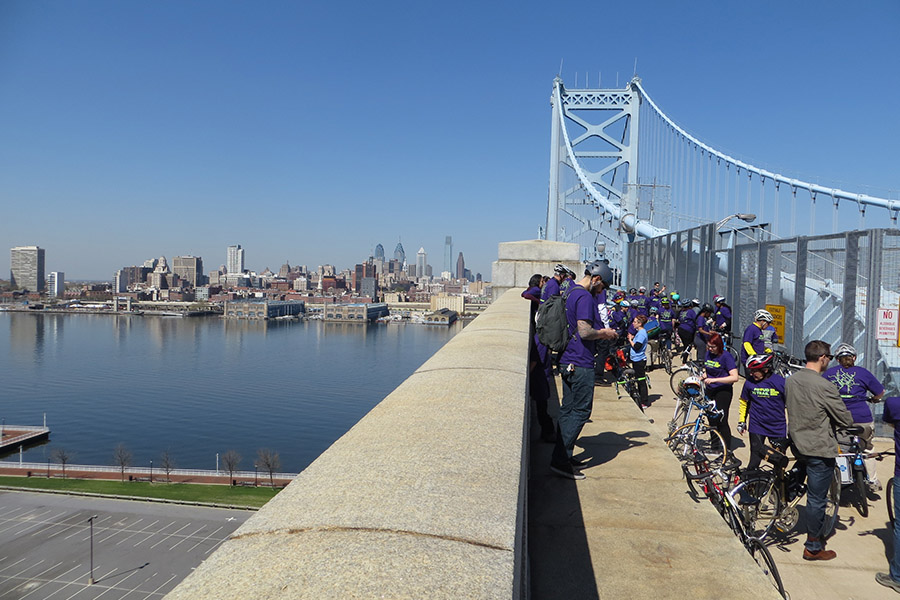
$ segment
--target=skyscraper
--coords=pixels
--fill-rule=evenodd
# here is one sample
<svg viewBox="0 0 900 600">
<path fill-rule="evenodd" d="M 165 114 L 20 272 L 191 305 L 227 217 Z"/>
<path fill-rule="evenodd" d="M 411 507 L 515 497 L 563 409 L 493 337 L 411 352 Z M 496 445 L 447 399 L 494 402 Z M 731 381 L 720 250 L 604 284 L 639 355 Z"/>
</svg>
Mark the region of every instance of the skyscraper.
<svg viewBox="0 0 900 600">
<path fill-rule="evenodd" d="M 202 258 L 191 256 L 177 256 L 173 258 L 173 271 L 181 278 L 187 282 L 193 287 L 197 287 L 202 285 L 203 271 L 203 267 Z"/>
<path fill-rule="evenodd" d="M 33 292 L 41 292 L 45 290 L 45 250 L 37 246 L 20 246 L 11 249 L 11 258 L 10 285 Z"/>
<path fill-rule="evenodd" d="M 452 251 L 453 245 L 451 236 L 446 236 L 445 239 L 444 256 L 443 271 L 451 272 L 452 268 Z"/>
<path fill-rule="evenodd" d="M 459 279 L 465 278 L 465 264 L 462 251 L 460 252 L 456 263 L 456 278 Z"/>
<path fill-rule="evenodd" d="M 385 259 L 384 247 L 380 243 L 376 245 L 374 252 L 374 259 L 384 261 Z"/>
<path fill-rule="evenodd" d="M 47 286 L 48 295 L 55 297 L 63 297 L 65 292 L 65 287 L 64 280 L 65 276 L 63 272 L 51 272 L 48 277 Z"/>
<path fill-rule="evenodd" d="M 416 262 L 416 276 L 420 278 L 426 277 L 427 257 L 424 247 L 420 247 L 417 253 Z"/>
<path fill-rule="evenodd" d="M 236 245 L 228 246 L 227 251 L 226 269 L 228 274 L 238 274 L 243 272 L 244 268 L 244 251 L 240 244 Z"/>
<path fill-rule="evenodd" d="M 401 242 L 400 244 L 399 240 L 394 252 L 394 258 L 399 261 L 400 261 L 401 265 L 406 263 L 406 257 L 404 249 Z"/>
</svg>

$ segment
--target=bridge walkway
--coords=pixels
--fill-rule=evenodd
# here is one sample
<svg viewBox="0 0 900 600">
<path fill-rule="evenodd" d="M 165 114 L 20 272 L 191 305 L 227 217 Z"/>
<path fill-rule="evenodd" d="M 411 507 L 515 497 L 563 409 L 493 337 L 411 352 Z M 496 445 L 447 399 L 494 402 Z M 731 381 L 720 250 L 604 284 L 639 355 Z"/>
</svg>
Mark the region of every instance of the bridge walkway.
<svg viewBox="0 0 900 600">
<path fill-rule="evenodd" d="M 671 418 L 672 397 L 664 370 L 652 370 L 651 406 L 644 416 L 629 398 L 617 398 L 614 386 L 596 386 L 593 414 L 576 446 L 576 457 L 588 460 L 584 481 L 570 481 L 548 472 L 551 445 L 535 441 L 531 444 L 529 496 L 529 549 L 533 600 L 625 598 L 779 598 L 710 503 L 693 501 L 677 463 L 664 444 L 666 422 Z M 887 570 L 887 553 L 891 548 L 883 491 L 878 499 L 872 496 L 869 518 L 862 519 L 853 507 L 841 506 L 838 530 L 828 544 L 839 556 L 829 563 L 811 563 L 801 559 L 803 536 L 795 533 L 769 546 L 792 600 L 897 598 L 896 593 L 875 583 L 875 572 Z M 738 457 L 746 464 L 750 443 L 735 433 Z M 892 475 L 893 461 L 879 462 L 879 477 L 883 483 Z M 730 415 L 733 431 L 737 421 L 737 401 Z"/>
</svg>

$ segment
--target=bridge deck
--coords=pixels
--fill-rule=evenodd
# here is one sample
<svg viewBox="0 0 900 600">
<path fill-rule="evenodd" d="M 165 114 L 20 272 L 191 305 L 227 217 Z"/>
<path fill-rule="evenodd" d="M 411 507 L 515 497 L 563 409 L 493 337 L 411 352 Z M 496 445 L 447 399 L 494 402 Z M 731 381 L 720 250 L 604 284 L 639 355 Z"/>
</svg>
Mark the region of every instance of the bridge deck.
<svg viewBox="0 0 900 600">
<path fill-rule="evenodd" d="M 651 371 L 651 405 L 644 417 L 630 399 L 617 399 L 614 387 L 596 387 L 593 414 L 576 446 L 576 456 L 589 460 L 585 480 L 573 482 L 551 474 L 548 469 L 551 444 L 532 443 L 529 530 L 533 600 L 564 598 L 778 598 L 762 579 L 763 591 L 759 591 L 756 564 L 742 548 L 717 512 L 707 501 L 696 503 L 690 496 L 676 461 L 662 442 L 673 405 L 665 371 Z M 803 535 L 797 533 L 769 547 L 792 600 L 831 598 L 894 598 L 896 593 L 874 582 L 875 572 L 888 570 L 886 554 L 891 548 L 884 498 L 872 502 L 869 518 L 862 519 L 853 507 L 841 506 L 837 531 L 828 544 L 839 556 L 828 563 L 811 563 L 801 559 Z M 735 433 L 738 457 L 746 464 L 750 443 Z M 892 474 L 893 460 L 879 462 L 879 477 L 884 484 Z M 733 432 L 737 417 L 737 400 L 730 414 Z"/>
</svg>

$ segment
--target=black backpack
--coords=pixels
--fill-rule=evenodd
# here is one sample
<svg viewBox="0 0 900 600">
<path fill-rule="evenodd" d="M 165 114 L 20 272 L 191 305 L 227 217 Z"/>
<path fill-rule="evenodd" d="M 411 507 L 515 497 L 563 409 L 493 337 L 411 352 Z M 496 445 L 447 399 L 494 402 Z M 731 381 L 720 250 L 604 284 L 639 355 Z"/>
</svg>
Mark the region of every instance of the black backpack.
<svg viewBox="0 0 900 600">
<path fill-rule="evenodd" d="M 566 312 L 566 300 L 571 291 L 571 287 L 563 294 L 548 297 L 540 306 L 537 312 L 535 329 L 539 341 L 553 351 L 563 353 L 574 335 L 570 333 Z"/>
</svg>

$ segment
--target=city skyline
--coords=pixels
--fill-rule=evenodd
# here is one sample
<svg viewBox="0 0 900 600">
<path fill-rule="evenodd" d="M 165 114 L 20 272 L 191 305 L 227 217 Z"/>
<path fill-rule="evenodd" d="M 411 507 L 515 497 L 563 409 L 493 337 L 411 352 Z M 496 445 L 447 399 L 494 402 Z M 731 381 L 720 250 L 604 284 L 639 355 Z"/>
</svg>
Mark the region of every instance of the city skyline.
<svg viewBox="0 0 900 600">
<path fill-rule="evenodd" d="M 783 174 L 859 192 L 896 198 L 899 185 L 893 158 L 900 154 L 900 123 L 893 116 L 893 100 L 900 91 L 900 72 L 889 68 L 900 56 L 900 3 L 880 0 L 847 11 L 844 3 L 738 5 L 648 2 L 637 7 L 600 4 L 577 7 L 580 28 L 570 28 L 566 11 L 551 3 L 527 2 L 518 9 L 472 2 L 443 6 L 402 2 L 385 5 L 351 1 L 340 6 L 272 1 L 263 7 L 239 2 L 135 3 L 94 0 L 89 6 L 42 0 L 0 2 L 0 131 L 0 245 L 38 244 L 47 251 L 48 267 L 77 279 L 106 279 L 122 265 L 160 254 L 202 256 L 211 267 L 221 265 L 221 247 L 240 240 L 254 269 L 277 268 L 286 258 L 308 264 L 352 264 L 399 237 L 439 258 L 448 232 L 474 272 L 489 273 L 500 242 L 535 238 L 546 217 L 550 145 L 549 94 L 557 74 L 568 87 L 623 87 L 635 72 L 663 110 L 700 139 L 739 158 Z M 870 215 L 866 227 L 883 225 Z"/>
</svg>

